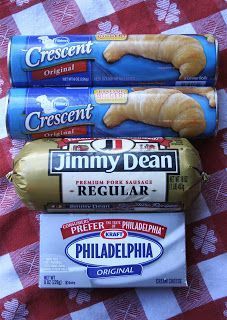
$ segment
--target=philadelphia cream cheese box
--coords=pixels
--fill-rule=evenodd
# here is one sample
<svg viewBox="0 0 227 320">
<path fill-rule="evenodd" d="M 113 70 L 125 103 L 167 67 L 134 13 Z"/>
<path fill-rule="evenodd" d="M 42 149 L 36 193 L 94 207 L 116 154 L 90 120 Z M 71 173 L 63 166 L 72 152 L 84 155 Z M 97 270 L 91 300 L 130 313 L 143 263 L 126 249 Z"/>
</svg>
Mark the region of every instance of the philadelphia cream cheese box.
<svg viewBox="0 0 227 320">
<path fill-rule="evenodd" d="M 56 215 L 48 214 L 41 214 L 40 235 L 40 265 L 39 284 L 40 288 L 73 288 L 116 287 L 180 287 L 187 286 L 186 271 L 185 240 L 185 217 L 183 212 L 133 214 L 60 214 Z"/>
</svg>

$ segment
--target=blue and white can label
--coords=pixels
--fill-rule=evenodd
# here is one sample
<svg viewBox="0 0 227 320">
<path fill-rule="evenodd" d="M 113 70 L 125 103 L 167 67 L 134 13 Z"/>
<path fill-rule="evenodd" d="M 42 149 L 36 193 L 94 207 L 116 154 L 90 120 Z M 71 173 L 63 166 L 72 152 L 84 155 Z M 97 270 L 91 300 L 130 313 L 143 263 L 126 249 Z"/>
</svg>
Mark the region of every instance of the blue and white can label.
<svg viewBox="0 0 227 320">
<path fill-rule="evenodd" d="M 199 138 L 214 135 L 216 128 L 217 102 L 216 93 L 212 87 L 201 88 L 193 87 L 169 88 L 133 88 L 129 87 L 101 88 L 71 88 L 53 87 L 51 88 L 14 88 L 9 91 L 9 96 L 7 112 L 7 124 L 9 135 L 13 138 L 17 139 L 30 140 L 40 138 L 75 137 L 82 138 L 105 137 L 156 137 L 161 136 Z"/>
<path fill-rule="evenodd" d="M 57 215 L 54 220 L 51 214 L 41 214 L 40 237 L 41 241 L 40 248 L 40 287 L 44 288 L 77 287 L 126 287 L 165 286 L 173 287 L 186 285 L 184 213 L 171 213 L 133 214 L 133 216 L 123 214 L 85 214 L 81 215 L 65 214 Z"/>
<path fill-rule="evenodd" d="M 38 86 L 104 86 L 165 85 L 188 85 L 213 86 L 216 80 L 217 52 L 217 42 L 212 35 L 167 35 L 161 34 L 151 35 L 120 35 L 66 35 L 14 36 L 11 40 L 8 54 L 10 75 L 13 86 L 17 87 Z"/>
</svg>

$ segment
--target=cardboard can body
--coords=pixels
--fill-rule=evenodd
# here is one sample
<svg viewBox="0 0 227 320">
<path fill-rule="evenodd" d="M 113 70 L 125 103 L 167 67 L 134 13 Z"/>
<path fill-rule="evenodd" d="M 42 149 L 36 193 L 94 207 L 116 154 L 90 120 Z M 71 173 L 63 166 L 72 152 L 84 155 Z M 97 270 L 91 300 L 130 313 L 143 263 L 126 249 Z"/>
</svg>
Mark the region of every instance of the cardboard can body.
<svg viewBox="0 0 227 320">
<path fill-rule="evenodd" d="M 77 88 L 49 87 L 47 88 L 14 88 L 10 90 L 7 109 L 7 128 L 10 137 L 14 139 L 32 140 L 42 138 L 75 137 L 79 138 L 118 137 L 161 137 L 165 136 L 172 137 L 204 138 L 215 134 L 217 122 L 217 97 L 215 89 L 202 87 L 142 88 L 129 87 L 101 88 Z"/>
<path fill-rule="evenodd" d="M 74 35 L 16 36 L 12 37 L 9 47 L 8 62 L 12 85 L 16 87 L 41 86 L 85 86 L 89 87 L 96 86 L 133 86 L 137 85 L 174 86 L 190 85 L 195 86 L 215 86 L 217 71 L 218 47 L 217 40 L 211 35 L 169 35 L 159 34 L 137 35 L 120 35 Z"/>
</svg>

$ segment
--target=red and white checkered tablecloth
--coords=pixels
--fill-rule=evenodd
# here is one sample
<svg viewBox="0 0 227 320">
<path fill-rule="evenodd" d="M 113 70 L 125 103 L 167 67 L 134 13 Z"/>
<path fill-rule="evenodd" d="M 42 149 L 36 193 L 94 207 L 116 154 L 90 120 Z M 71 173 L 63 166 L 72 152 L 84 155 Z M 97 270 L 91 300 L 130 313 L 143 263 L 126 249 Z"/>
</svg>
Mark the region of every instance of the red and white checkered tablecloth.
<svg viewBox="0 0 227 320">
<path fill-rule="evenodd" d="M 53 319 L 64 320 L 74 319 L 81 320 L 154 320 L 175 319 L 212 320 L 227 319 L 227 157 L 227 0 L 79 0 L 1 0 L 0 5 L 0 318 L 6 320 L 49 320 Z M 199 149 L 205 171 L 210 174 L 210 180 L 203 188 L 203 192 L 187 215 L 187 241 L 188 287 L 175 289 L 144 289 L 42 290 L 37 287 L 39 246 L 39 214 L 26 209 L 17 196 L 12 185 L 5 179 L 5 174 L 12 169 L 12 159 L 24 143 L 20 141 L 12 141 L 7 137 L 4 120 L 6 94 L 10 85 L 7 70 L 6 56 L 9 37 L 15 34 L 25 34 L 29 35 L 69 33 L 96 34 L 97 32 L 114 33 L 211 33 L 216 35 L 220 44 L 219 74 L 218 89 L 220 112 L 219 132 L 215 138 L 196 142 L 195 146 Z"/>
</svg>

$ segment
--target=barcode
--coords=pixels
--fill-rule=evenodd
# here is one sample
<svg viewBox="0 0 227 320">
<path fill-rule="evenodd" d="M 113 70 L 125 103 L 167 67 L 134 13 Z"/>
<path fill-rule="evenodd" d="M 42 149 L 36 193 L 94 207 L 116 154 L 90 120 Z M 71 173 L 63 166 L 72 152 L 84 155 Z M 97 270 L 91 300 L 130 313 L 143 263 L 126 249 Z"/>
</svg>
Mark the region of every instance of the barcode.
<svg viewBox="0 0 227 320">
<path fill-rule="evenodd" d="M 55 276 L 51 276 L 49 274 L 48 276 L 44 276 L 44 280 L 55 280 Z"/>
</svg>

